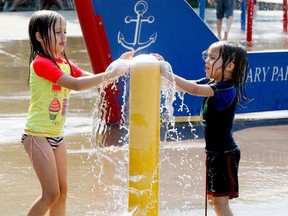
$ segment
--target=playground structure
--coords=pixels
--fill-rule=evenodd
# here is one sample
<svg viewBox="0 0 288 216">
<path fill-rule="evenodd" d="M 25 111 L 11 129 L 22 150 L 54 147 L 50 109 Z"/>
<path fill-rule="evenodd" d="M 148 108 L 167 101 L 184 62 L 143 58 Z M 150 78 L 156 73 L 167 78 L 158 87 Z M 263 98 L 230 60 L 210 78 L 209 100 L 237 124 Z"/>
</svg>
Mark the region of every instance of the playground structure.
<svg viewBox="0 0 288 216">
<path fill-rule="evenodd" d="M 204 64 L 201 55 L 202 51 L 206 50 L 210 44 L 218 40 L 208 26 L 190 6 L 186 1 L 182 1 L 170 0 L 166 0 L 165 3 L 153 0 L 130 2 L 122 0 L 115 2 L 111 1 L 75 0 L 75 5 L 94 72 L 98 73 L 104 69 L 112 60 L 117 58 L 124 52 L 129 50 L 127 47 L 130 46 L 130 50 L 139 50 L 135 55 L 156 52 L 161 54 L 172 65 L 174 72 L 188 79 L 197 79 L 202 77 Z M 247 85 L 247 91 L 250 98 L 254 98 L 253 102 L 244 109 L 238 110 L 238 112 L 255 112 L 287 109 L 288 102 L 288 98 L 285 93 L 287 90 L 288 72 L 286 60 L 288 55 L 287 51 L 262 51 L 260 52 L 249 52 L 249 69 Z M 179 101 L 175 102 L 174 114 L 176 117 L 181 116 L 197 116 L 200 112 L 201 99 L 190 95 L 185 95 L 184 99 L 189 111 L 178 109 Z M 112 101 L 113 105 L 111 109 L 112 114 L 120 111 L 113 108 L 116 103 Z M 118 97 L 121 92 L 112 92 L 113 97 Z M 265 88 L 265 99 L 261 94 Z M 115 114 L 115 122 L 119 119 Z"/>
<path fill-rule="evenodd" d="M 99 74 L 114 59 L 118 58 L 122 53 L 128 50 L 135 50 L 137 55 L 157 52 L 164 56 L 166 61 L 170 62 L 175 72 L 181 76 L 191 79 L 197 79 L 203 77 L 203 62 L 200 55 L 212 43 L 218 40 L 206 24 L 185 1 L 167 0 L 163 2 L 152 0 L 131 1 L 123 0 L 117 1 L 75 0 L 75 5 L 94 72 Z M 143 105 L 132 98 L 131 102 L 135 108 L 130 110 L 130 121 L 138 123 L 130 126 L 130 147 L 129 164 L 129 212 L 146 211 L 147 205 L 154 204 L 147 215 L 158 215 L 158 194 L 158 172 L 159 142 L 154 142 L 154 152 L 146 157 L 138 156 L 146 152 L 144 148 L 151 149 L 150 142 L 145 138 L 149 137 L 159 141 L 156 129 L 149 125 L 144 138 L 140 136 L 142 128 L 138 126 L 147 122 L 142 119 L 133 119 Z M 287 88 L 288 74 L 288 66 L 286 62 L 288 55 L 287 51 L 276 51 L 272 52 L 249 52 L 249 65 L 247 85 L 249 96 L 255 100 L 245 109 L 238 110 L 238 112 L 253 112 L 286 109 L 288 104 Z M 176 100 L 174 104 L 174 116 L 199 116 L 202 99 L 185 94 L 185 103 L 188 109 L 178 109 L 180 102 Z M 136 78 L 136 85 L 131 78 L 131 92 L 141 95 L 138 88 L 148 76 L 144 79 L 141 75 L 156 70 L 148 67 L 144 69 L 132 69 L 132 74 L 140 73 L 140 78 Z M 116 114 L 112 121 L 114 122 L 120 119 L 117 115 L 121 115 L 117 106 L 118 101 L 114 96 L 119 97 L 120 93 L 112 94 L 114 98 L 110 98 L 111 112 Z M 152 103 L 152 94 L 149 92 L 146 104 L 153 104 L 153 110 L 157 110 L 157 100 Z M 158 112 L 148 121 L 156 121 L 156 127 L 160 121 Z M 151 165 L 151 170 L 147 168 L 148 161 L 156 159 Z M 147 182 L 134 181 L 141 176 Z M 147 196 L 146 191 L 152 188 L 152 193 Z M 139 190 L 144 196 L 136 195 Z M 152 78 L 151 82 L 161 78 Z M 146 142 L 139 145 L 139 140 Z M 148 172 L 148 177 L 142 174 Z M 158 86 L 153 83 L 150 87 Z M 157 94 L 158 90 L 152 91 Z M 153 111 L 147 110 L 149 114 Z"/>
</svg>

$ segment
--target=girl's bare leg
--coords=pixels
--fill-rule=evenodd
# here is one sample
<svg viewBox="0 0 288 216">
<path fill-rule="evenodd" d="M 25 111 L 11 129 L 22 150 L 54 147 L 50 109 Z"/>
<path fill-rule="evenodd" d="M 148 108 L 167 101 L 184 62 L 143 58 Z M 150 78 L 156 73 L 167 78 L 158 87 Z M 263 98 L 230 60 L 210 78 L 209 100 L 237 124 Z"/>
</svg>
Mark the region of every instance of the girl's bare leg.
<svg viewBox="0 0 288 216">
<path fill-rule="evenodd" d="M 25 140 L 24 147 L 30 158 L 33 164 L 36 173 L 42 188 L 42 193 L 40 197 L 33 203 L 28 212 L 28 216 L 44 216 L 46 212 L 47 212 L 54 202 L 58 200 L 60 196 L 60 192 L 58 176 L 57 167 L 55 158 L 54 153 L 51 147 L 49 142 L 43 137 L 34 137 L 28 136 Z"/>
<path fill-rule="evenodd" d="M 64 142 L 60 144 L 58 148 L 54 150 L 55 157 L 58 175 L 58 178 L 60 190 L 60 196 L 58 200 L 54 202 L 50 209 L 50 216 L 62 216 L 66 215 L 66 208 L 67 188 L 67 153 L 66 144 L 65 140 L 62 141 Z"/>
</svg>

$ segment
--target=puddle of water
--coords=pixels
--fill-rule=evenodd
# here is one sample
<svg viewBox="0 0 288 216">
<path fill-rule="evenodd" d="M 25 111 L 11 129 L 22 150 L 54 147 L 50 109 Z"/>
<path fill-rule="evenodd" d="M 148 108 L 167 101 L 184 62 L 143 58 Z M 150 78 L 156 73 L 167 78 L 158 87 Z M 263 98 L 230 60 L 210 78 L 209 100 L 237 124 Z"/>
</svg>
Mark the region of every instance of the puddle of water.
<svg viewBox="0 0 288 216">
<path fill-rule="evenodd" d="M 40 191 L 39 184 L 27 156 L 19 142 L 24 124 L 29 103 L 29 90 L 26 84 L 28 59 L 28 45 L 27 41 L 0 42 L 0 99 L 2 106 L 0 113 L 0 153 L 2 161 L 0 168 L 0 212 L 6 212 L 2 215 L 23 215 Z M 72 92 L 71 99 L 70 116 L 68 117 L 65 131 L 67 136 L 68 146 L 69 174 L 69 190 L 67 208 L 67 215 L 79 216 L 88 215 L 127 215 L 127 197 L 124 191 L 120 201 L 112 199 L 113 189 L 118 187 L 127 188 L 127 180 L 115 179 L 115 165 L 104 160 L 105 172 L 101 179 L 108 187 L 98 183 L 99 176 L 94 176 L 99 172 L 99 168 L 95 162 L 98 158 L 90 152 L 96 151 L 90 145 L 88 140 L 91 129 L 91 113 L 94 107 L 97 90 L 93 89 L 82 92 Z M 249 215 L 259 216 L 272 215 L 285 216 L 288 197 L 287 179 L 288 175 L 287 142 L 287 126 L 272 126 L 269 127 L 246 129 L 235 132 L 235 137 L 238 141 L 242 150 L 242 158 L 240 166 L 240 198 L 230 202 L 236 216 Z M 202 139 L 191 141 L 184 141 L 180 143 L 163 143 L 163 156 L 167 159 L 161 164 L 160 179 L 160 210 L 159 215 L 204 215 L 204 143 Z M 82 38 L 69 38 L 69 58 L 84 69 L 91 71 L 88 58 Z M 126 150 L 115 146 L 109 153 L 110 158 L 123 158 Z M 119 210 L 115 211 L 115 202 L 118 203 Z M 208 213 L 213 215 L 211 208 Z"/>
</svg>

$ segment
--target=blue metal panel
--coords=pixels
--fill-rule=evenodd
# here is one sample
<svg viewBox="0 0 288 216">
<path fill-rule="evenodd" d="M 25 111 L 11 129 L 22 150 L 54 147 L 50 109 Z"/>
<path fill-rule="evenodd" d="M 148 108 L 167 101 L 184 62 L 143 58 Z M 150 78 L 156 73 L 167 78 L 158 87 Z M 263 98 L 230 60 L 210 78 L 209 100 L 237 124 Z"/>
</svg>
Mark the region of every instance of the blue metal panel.
<svg viewBox="0 0 288 216">
<path fill-rule="evenodd" d="M 127 43 L 134 41 L 135 37 L 136 22 L 132 21 L 137 19 L 137 14 L 142 13 L 137 11 L 145 8 L 145 12 L 142 16 L 142 25 L 138 35 L 141 43 L 143 43 L 153 39 L 153 36 L 157 35 L 154 42 L 147 47 L 141 49 L 141 44 L 135 44 L 135 50 L 139 48 L 138 54 L 157 52 L 163 56 L 172 66 L 175 73 L 186 78 L 193 79 L 197 79 L 205 75 L 204 68 L 204 63 L 201 56 L 202 51 L 206 50 L 210 44 L 218 40 L 206 24 L 199 17 L 186 1 L 182 0 L 167 0 L 163 1 L 155 0 L 136 1 L 124 0 L 111 1 L 105 0 L 93 0 L 94 9 L 96 14 L 101 14 L 105 27 L 113 58 L 117 58 L 128 49 L 118 42 L 120 33 Z M 199 113 L 201 99 L 190 96 L 186 96 L 185 103 L 189 106 L 191 113 Z M 175 115 L 188 115 L 181 113 L 175 111 Z"/>
<path fill-rule="evenodd" d="M 105 27 L 113 58 L 118 58 L 124 52 L 130 49 L 138 50 L 136 54 L 144 54 L 156 52 L 162 55 L 172 66 L 175 73 L 188 79 L 197 79 L 205 76 L 204 67 L 204 63 L 201 57 L 202 51 L 207 49 L 210 44 L 218 40 L 214 34 L 190 6 L 185 0 L 163 0 L 165 1 L 153 0 L 137 1 L 133 0 L 92 0 L 96 15 L 101 13 Z M 247 86 L 247 92 L 249 97 L 255 100 L 244 109 L 239 109 L 238 112 L 251 112 L 288 109 L 288 84 L 287 66 L 288 52 L 251 52 L 249 55 L 249 74 Z M 188 107 L 192 115 L 199 115 L 202 98 L 188 95 L 186 93 L 184 102 Z M 175 101 L 175 116 L 184 116 L 188 114 L 177 110 L 180 101 Z"/>
<path fill-rule="evenodd" d="M 239 110 L 239 112 L 254 112 L 275 110 L 279 110 L 288 109 L 288 52 L 284 51 L 277 51 L 273 52 L 254 52 L 248 53 L 249 64 L 249 68 L 247 84 L 247 91 L 250 97 L 254 99 L 252 103 L 248 105 L 246 109 Z"/>
</svg>

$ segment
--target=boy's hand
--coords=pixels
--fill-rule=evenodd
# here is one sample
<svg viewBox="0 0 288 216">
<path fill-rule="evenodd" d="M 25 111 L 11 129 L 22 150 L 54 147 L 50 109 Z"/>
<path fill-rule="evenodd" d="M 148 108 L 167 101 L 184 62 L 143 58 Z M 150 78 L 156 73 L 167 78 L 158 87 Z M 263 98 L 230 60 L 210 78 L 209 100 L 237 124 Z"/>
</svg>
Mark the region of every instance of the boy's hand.
<svg viewBox="0 0 288 216">
<path fill-rule="evenodd" d="M 171 66 L 168 62 L 164 61 L 163 60 L 160 64 L 160 69 L 162 77 L 170 81 L 171 83 L 173 80 L 173 71 Z"/>
<path fill-rule="evenodd" d="M 149 54 L 157 58 L 157 60 L 162 61 L 164 61 L 164 59 L 160 54 L 156 53 L 151 53 Z"/>
<path fill-rule="evenodd" d="M 209 5 L 213 6 L 214 4 L 214 0 L 208 0 Z"/>
</svg>

